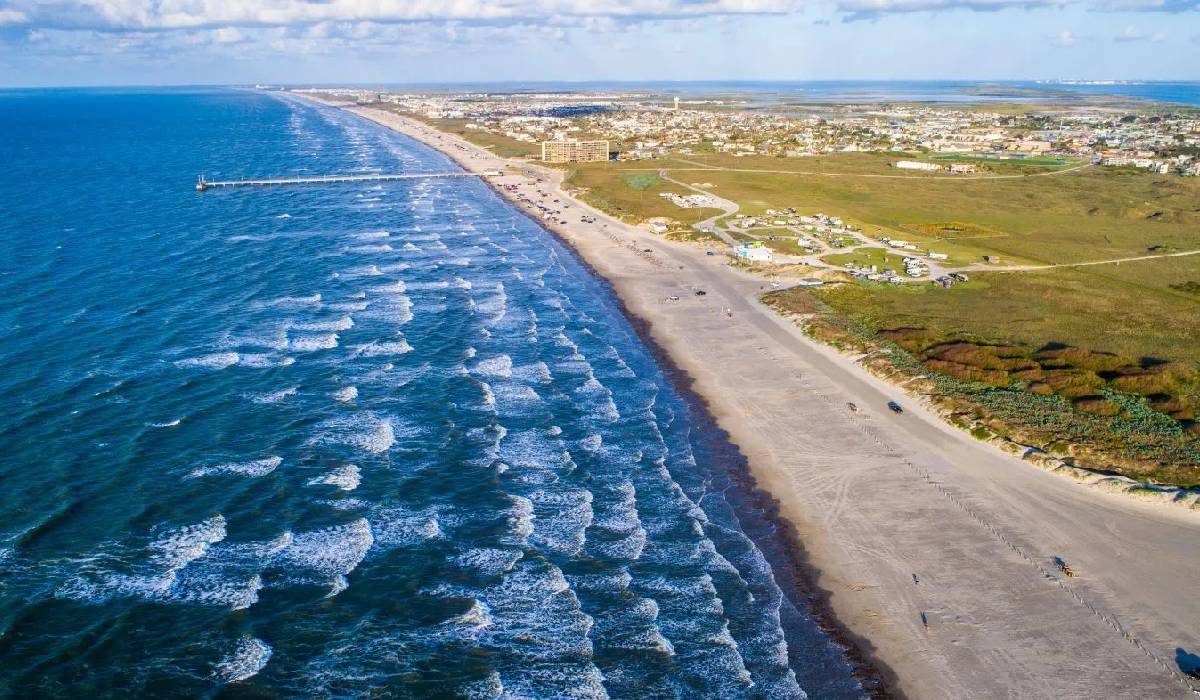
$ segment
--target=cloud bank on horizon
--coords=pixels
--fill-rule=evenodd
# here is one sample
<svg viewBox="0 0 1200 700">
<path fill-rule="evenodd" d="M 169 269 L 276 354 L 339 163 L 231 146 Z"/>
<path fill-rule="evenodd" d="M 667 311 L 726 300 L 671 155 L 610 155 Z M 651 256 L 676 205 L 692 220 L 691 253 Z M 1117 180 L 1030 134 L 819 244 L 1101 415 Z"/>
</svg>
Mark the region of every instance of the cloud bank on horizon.
<svg viewBox="0 0 1200 700">
<path fill-rule="evenodd" d="M 365 56 L 375 61 L 369 80 L 379 80 L 381 57 L 407 69 L 426 63 L 430 69 L 417 71 L 430 80 L 498 79 L 506 70 L 525 65 L 528 79 L 666 78 L 735 77 L 756 66 L 763 77 L 827 78 L 850 77 L 968 77 L 945 72 L 975 72 L 974 77 L 1051 77 L 1111 65 L 1127 69 L 1145 65 L 1142 77 L 1200 78 L 1196 47 L 1200 45 L 1200 0 L 0 0 L 0 84 L 107 82 L 104 76 L 177 76 L 202 82 L 234 82 L 204 64 L 223 63 L 238 75 L 255 66 L 264 80 L 304 81 L 297 72 L 308 57 L 323 56 L 320 79 L 353 80 L 330 71 L 361 66 Z M 444 60 L 447 51 L 494 55 L 496 59 L 477 71 L 456 70 Z M 968 64 L 913 55 L 913 48 L 945 57 L 976 54 Z M 1173 46 L 1179 57 L 1149 55 L 1142 44 Z M 1010 75 L 1021 66 L 1061 69 L 1041 76 Z M 1069 49 L 1114 61 L 1077 60 L 1062 52 Z M 620 51 L 658 54 L 654 61 L 627 59 Z M 606 54 L 587 44 L 601 34 Z M 181 64 L 164 73 L 163 61 Z M 724 75 L 710 74 L 724 64 Z M 1009 46 L 994 41 L 1003 34 Z M 792 64 L 803 58 L 803 71 Z"/>
<path fill-rule="evenodd" d="M 308 25 L 326 22 L 412 22 L 469 21 L 493 23 L 566 20 L 584 18 L 642 21 L 656 19 L 678 19 L 728 15 L 776 15 L 798 13 L 823 3 L 818 0 L 453 0 L 160 0 L 0 0 L 0 25 L 42 28 L 134 31 L 234 27 L 240 28 Z M 849 20 L 898 13 L 962 10 L 991 11 L 1015 7 L 1026 9 L 1078 5 L 1105 11 L 1159 11 L 1176 13 L 1200 10 L 1200 0 L 834 0 L 833 9 Z"/>
</svg>

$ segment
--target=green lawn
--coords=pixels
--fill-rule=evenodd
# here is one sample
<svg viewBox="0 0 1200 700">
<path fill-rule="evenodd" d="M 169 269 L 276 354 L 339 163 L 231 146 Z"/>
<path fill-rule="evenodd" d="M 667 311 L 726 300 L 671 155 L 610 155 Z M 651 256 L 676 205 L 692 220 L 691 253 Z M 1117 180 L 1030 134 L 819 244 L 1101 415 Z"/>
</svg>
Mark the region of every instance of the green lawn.
<svg viewBox="0 0 1200 700">
<path fill-rule="evenodd" d="M 824 256 L 822 260 L 831 264 L 846 266 L 852 264 L 862 267 L 876 266 L 879 271 L 889 268 L 899 271 L 903 270 L 903 256 L 891 251 L 881 248 L 861 248 L 848 253 L 841 253 Z"/>
<path fill-rule="evenodd" d="M 622 170 L 612 163 L 581 163 L 571 165 L 565 184 L 569 188 L 584 188 L 583 198 L 594 206 L 631 223 L 639 223 L 655 217 L 664 217 L 690 225 L 705 220 L 722 212 L 715 209 L 681 208 L 659 194 L 664 192 L 687 193 L 685 189 L 676 184 L 665 181 L 652 172 Z"/>
<path fill-rule="evenodd" d="M 458 136 L 472 143 L 490 150 L 500 156 L 507 158 L 519 158 L 531 156 L 540 157 L 541 151 L 540 144 L 521 141 L 501 134 L 465 127 L 472 120 L 460 119 L 436 119 L 420 118 L 420 120 L 439 130 Z"/>
<path fill-rule="evenodd" d="M 931 285 L 873 285 L 849 284 L 813 292 L 839 312 L 854 317 L 873 329 L 909 327 L 926 328 L 947 336 L 963 335 L 1033 347 L 1059 343 L 1128 356 L 1200 362 L 1200 298 L 1170 287 L 1191 280 L 1200 280 L 1200 256 L 1087 267 L 1011 273 L 971 273 L 971 281 L 945 290 Z"/>
<path fill-rule="evenodd" d="M 1075 262 L 1141 255 L 1154 246 L 1166 246 L 1181 250 L 1200 248 L 1200 179 L 1093 168 L 1059 176 L 992 180 L 921 177 L 911 178 L 857 178 L 721 171 L 705 171 L 702 179 L 714 183 L 713 194 L 738 202 L 744 213 L 757 214 L 768 208 L 796 207 L 801 213 L 822 212 L 861 222 L 867 233 L 891 232 L 925 247 L 949 242 L 930 227 L 948 222 L 963 222 L 985 228 L 987 236 L 956 236 L 953 241 L 967 256 L 997 255 L 1008 261 Z"/>
</svg>

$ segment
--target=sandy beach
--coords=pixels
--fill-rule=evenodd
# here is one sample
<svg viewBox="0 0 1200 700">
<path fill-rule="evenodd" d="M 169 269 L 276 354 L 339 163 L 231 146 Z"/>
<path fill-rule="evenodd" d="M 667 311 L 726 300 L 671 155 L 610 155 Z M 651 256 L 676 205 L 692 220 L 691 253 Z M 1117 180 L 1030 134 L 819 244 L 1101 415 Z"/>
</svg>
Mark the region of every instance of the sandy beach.
<svg viewBox="0 0 1200 700">
<path fill-rule="evenodd" d="M 690 378 L 718 422 L 745 455 L 757 484 L 777 499 L 781 515 L 794 527 L 817 584 L 864 656 L 876 663 L 896 694 L 917 698 L 1008 697 L 1191 697 L 1190 680 L 1178 670 L 1178 659 L 1200 653 L 1200 518 L 1196 514 L 1088 489 L 1063 477 L 1042 471 L 948 426 L 891 386 L 837 353 L 806 338 L 796 325 L 757 302 L 766 282 L 726 265 L 724 255 L 707 256 L 703 248 L 670 242 L 597 212 L 560 191 L 562 172 L 505 159 L 397 114 L 368 106 L 348 109 L 436 148 L 473 173 L 501 169 L 505 175 L 487 178 L 493 187 L 540 221 L 540 212 L 520 202 L 522 196 L 561 210 L 561 222 L 543 222 L 610 283 L 630 314 L 642 322 L 652 338 Z M 1070 563 L 1078 575 L 1067 579 L 1053 566 L 1056 556 Z M 891 399 L 908 409 L 896 416 L 885 408 Z"/>
</svg>

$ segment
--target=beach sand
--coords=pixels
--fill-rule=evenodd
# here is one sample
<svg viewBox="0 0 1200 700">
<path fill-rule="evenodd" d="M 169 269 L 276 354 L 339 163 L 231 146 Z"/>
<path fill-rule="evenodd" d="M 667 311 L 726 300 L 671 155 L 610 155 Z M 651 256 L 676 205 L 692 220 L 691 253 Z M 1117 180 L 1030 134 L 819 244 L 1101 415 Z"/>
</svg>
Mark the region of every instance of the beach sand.
<svg viewBox="0 0 1200 700">
<path fill-rule="evenodd" d="M 726 265 L 723 250 L 711 257 L 695 245 L 673 243 L 620 222 L 567 197 L 559 188 L 562 172 L 504 160 L 459 139 L 383 109 L 351 106 L 349 110 L 432 146 L 475 173 L 511 165 L 510 174 L 486 179 L 516 205 L 541 219 L 502 185 L 517 185 L 517 192 L 562 209 L 566 224 L 543 222 L 610 283 L 626 308 L 693 383 L 692 387 L 748 460 L 756 484 L 777 499 L 781 516 L 794 527 L 812 576 L 859 652 L 878 667 L 893 693 L 918 698 L 1011 697 L 1191 697 L 1188 679 L 1178 671 L 1177 656 L 1200 653 L 1200 516 L 1089 489 L 1060 476 L 1042 471 L 952 428 L 850 360 L 804 336 L 796 326 L 757 301 L 766 282 Z M 1067 560 L 1078 575 L 1067 580 L 1054 567 L 1055 556 Z M 891 399 L 908 409 L 898 416 L 885 409 Z M 849 400 L 861 407 L 857 414 L 846 409 Z M 583 213 L 595 217 L 595 223 L 580 222 Z"/>
</svg>

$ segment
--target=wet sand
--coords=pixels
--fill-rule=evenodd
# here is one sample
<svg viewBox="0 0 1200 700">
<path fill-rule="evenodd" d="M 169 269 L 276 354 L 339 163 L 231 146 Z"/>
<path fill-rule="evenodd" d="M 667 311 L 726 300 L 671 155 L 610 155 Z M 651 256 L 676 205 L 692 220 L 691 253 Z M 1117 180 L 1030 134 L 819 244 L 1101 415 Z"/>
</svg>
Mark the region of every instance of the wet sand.
<svg viewBox="0 0 1200 700">
<path fill-rule="evenodd" d="M 696 246 L 670 243 L 573 201 L 558 189 L 561 172 L 504 160 L 465 142 L 388 111 L 354 106 L 354 112 L 430 145 L 475 172 L 513 166 L 505 176 L 488 178 L 494 188 L 537 217 L 503 186 L 516 185 L 518 193 L 563 210 L 564 224 L 544 222 L 612 285 L 627 309 L 692 382 L 692 386 L 747 459 L 756 484 L 776 498 L 781 516 L 794 527 L 817 583 L 861 654 L 893 674 L 892 691 L 918 698 L 1007 697 L 1193 697 L 1175 662 L 1180 653 L 1200 654 L 1200 516 L 1093 490 L 1025 463 L 948 426 L 906 398 L 902 390 L 868 374 L 849 359 L 806 338 L 795 325 L 756 301 L 765 282 L 728 266 Z M 1066 559 L 1079 575 L 1065 579 L 1054 567 L 1054 557 Z M 885 410 L 890 399 L 909 409 L 899 416 Z M 847 401 L 858 403 L 860 413 L 847 411 Z M 580 222 L 586 212 L 596 223 Z"/>
</svg>

